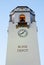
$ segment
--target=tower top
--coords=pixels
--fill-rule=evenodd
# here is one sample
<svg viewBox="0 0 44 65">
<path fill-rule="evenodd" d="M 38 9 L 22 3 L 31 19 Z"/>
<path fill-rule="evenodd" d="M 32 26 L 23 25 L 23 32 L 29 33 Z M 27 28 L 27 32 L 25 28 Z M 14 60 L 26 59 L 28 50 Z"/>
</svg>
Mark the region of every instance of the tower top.
<svg viewBox="0 0 44 65">
<path fill-rule="evenodd" d="M 10 13 L 10 22 L 11 22 L 15 23 L 16 27 L 16 28 L 21 27 L 28 27 L 29 29 L 30 24 L 33 22 L 35 22 L 35 15 L 34 11 L 27 6 L 17 6 L 17 7 L 13 9 Z"/>
<path fill-rule="evenodd" d="M 10 13 L 10 15 L 12 15 L 17 12 L 29 12 L 33 15 L 35 15 L 34 11 L 30 8 L 27 6 L 17 6 L 17 7 L 13 9 Z"/>
</svg>

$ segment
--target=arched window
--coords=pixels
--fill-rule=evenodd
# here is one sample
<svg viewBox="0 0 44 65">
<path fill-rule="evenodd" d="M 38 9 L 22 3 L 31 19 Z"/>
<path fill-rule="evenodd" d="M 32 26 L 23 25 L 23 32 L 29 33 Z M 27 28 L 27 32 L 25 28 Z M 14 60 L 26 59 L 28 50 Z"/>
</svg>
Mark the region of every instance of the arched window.
<svg viewBox="0 0 44 65">
<path fill-rule="evenodd" d="M 26 20 L 25 22 L 25 15 L 23 14 L 22 13 L 19 17 L 19 21 L 17 26 L 16 24 L 16 28 L 21 27 L 29 27 L 27 24 Z"/>
<path fill-rule="evenodd" d="M 20 21 L 21 23 L 25 22 L 25 16 L 26 15 L 22 14 L 20 16 Z"/>
</svg>

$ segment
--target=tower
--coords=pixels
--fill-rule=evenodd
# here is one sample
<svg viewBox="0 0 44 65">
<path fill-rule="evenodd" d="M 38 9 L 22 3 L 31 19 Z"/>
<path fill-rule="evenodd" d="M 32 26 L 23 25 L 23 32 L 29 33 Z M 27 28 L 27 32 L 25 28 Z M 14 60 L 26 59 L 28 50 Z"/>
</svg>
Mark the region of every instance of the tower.
<svg viewBox="0 0 44 65">
<path fill-rule="evenodd" d="M 9 22 L 8 35 L 8 40 L 7 53 L 6 61 L 6 65 L 40 65 L 39 53 L 38 46 L 37 34 L 36 23 L 35 18 L 35 14 L 33 10 L 26 6 L 18 6 L 10 12 L 10 18 Z"/>
</svg>

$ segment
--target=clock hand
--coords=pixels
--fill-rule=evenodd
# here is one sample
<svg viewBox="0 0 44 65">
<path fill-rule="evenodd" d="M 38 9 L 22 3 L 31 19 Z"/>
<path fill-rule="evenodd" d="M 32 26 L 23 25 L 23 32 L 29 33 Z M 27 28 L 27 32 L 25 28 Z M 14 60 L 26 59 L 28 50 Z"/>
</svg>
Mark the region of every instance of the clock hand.
<svg viewBox="0 0 44 65">
<path fill-rule="evenodd" d="M 25 33 L 23 32 L 25 31 L 21 32 L 21 34 Z"/>
</svg>

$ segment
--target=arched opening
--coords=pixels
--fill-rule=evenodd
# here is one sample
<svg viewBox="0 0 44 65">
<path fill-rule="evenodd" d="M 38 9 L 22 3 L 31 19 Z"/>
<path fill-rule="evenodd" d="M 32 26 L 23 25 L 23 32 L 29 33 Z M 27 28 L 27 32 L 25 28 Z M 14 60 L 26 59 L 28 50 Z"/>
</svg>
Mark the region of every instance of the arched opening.
<svg viewBox="0 0 44 65">
<path fill-rule="evenodd" d="M 24 20 L 26 19 L 24 14 L 21 14 L 19 17 L 19 21 L 17 26 L 16 24 L 16 28 L 21 27 L 28 27 L 27 22 Z"/>
<path fill-rule="evenodd" d="M 20 16 L 20 23 L 24 23 L 25 21 L 25 16 L 26 15 L 22 14 Z"/>
</svg>

